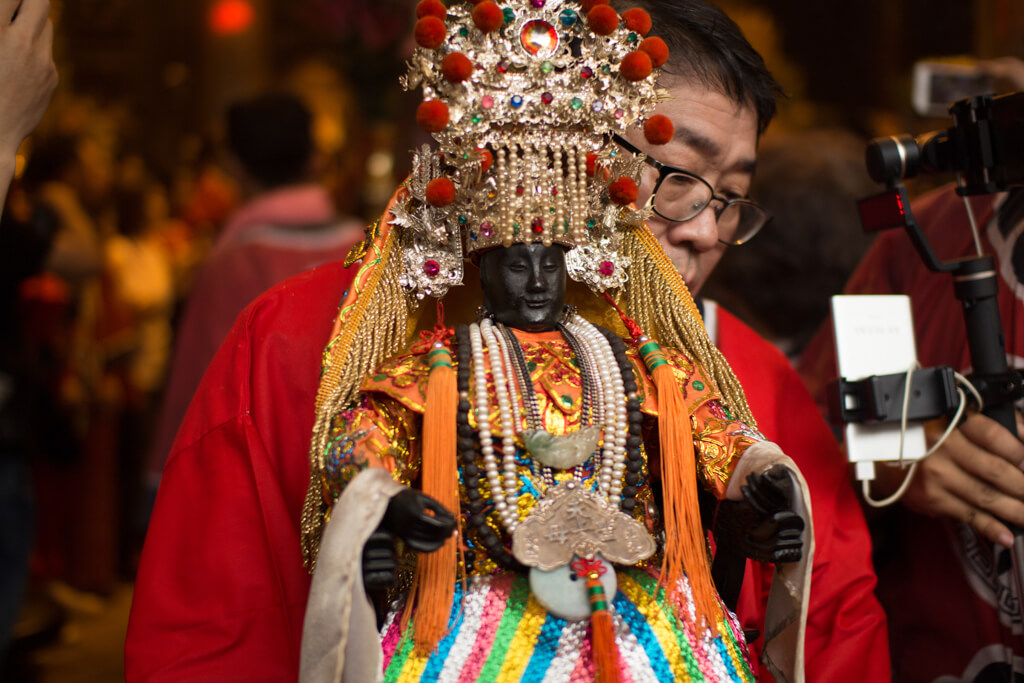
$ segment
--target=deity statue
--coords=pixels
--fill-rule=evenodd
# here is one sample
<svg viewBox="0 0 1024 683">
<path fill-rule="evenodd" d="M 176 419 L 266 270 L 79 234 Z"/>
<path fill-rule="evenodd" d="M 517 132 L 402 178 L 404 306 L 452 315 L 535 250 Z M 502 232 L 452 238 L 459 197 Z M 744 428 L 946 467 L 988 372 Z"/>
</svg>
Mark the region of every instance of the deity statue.
<svg viewBox="0 0 1024 683">
<path fill-rule="evenodd" d="M 426 90 L 417 120 L 441 145 L 416 153 L 413 173 L 351 259 L 362 259 L 361 271 L 342 305 L 325 361 L 311 454 L 312 472 L 304 519 L 305 549 L 314 573 L 303 638 L 303 680 L 476 681 L 753 680 L 743 633 L 715 590 L 698 502 L 700 486 L 720 500 L 748 501 L 769 523 L 773 559 L 809 567 L 809 516 L 801 513 L 801 481 L 795 465 L 757 431 L 739 385 L 706 336 L 686 287 L 643 223 L 646 210 L 632 208 L 640 162 L 619 157 L 609 132 L 645 119 L 657 97 L 646 13 L 532 0 L 453 5 L 424 0 L 418 9 L 417 48 L 405 85 Z M 791 651 L 778 672 L 798 670 L 801 611 L 798 588 L 776 633 Z M 378 633 L 370 628 L 375 613 L 364 591 L 388 590 Z M 664 123 L 651 116 L 644 125 L 652 141 L 664 138 Z M 393 539 L 403 540 L 404 561 L 395 562 Z"/>
</svg>

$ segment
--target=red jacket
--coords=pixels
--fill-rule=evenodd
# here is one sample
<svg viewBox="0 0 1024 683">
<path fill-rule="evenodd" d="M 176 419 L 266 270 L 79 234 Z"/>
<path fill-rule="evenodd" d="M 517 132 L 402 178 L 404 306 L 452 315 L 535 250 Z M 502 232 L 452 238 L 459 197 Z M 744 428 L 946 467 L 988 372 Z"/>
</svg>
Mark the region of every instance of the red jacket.
<svg viewBox="0 0 1024 683">
<path fill-rule="evenodd" d="M 322 350 L 328 340 L 334 315 L 354 272 L 332 263 L 282 283 L 256 300 L 242 313 L 208 370 L 186 416 L 165 469 L 139 571 L 126 644 L 126 680 L 294 681 L 309 579 L 301 563 L 299 520 L 309 475 L 308 450 Z M 883 617 L 871 594 L 875 582 L 869 567 L 867 537 L 856 501 L 847 495 L 846 474 L 831 436 L 783 357 L 732 318 L 722 317 L 723 345 L 748 392 L 763 386 L 750 400 L 764 428 L 806 469 L 819 531 L 808 642 L 811 681 L 887 680 L 888 664 Z M 762 630 L 763 602 L 760 586 L 771 573 L 749 573 L 741 602 L 741 618 L 745 624 Z M 775 435 L 774 423 L 786 426 Z M 788 445 L 781 431 L 793 437 Z"/>
</svg>

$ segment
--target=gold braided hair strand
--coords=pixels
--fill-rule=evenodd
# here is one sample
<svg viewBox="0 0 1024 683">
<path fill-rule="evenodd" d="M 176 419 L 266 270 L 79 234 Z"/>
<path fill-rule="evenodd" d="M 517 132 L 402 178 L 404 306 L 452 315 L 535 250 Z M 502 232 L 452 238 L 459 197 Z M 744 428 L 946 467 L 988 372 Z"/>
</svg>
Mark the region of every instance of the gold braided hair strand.
<svg viewBox="0 0 1024 683">
<path fill-rule="evenodd" d="M 756 429 L 756 422 L 739 382 L 725 358 L 709 338 L 698 311 L 685 283 L 657 240 L 646 226 L 627 228 L 623 233 L 622 250 L 631 262 L 628 281 L 623 289 L 622 300 L 625 310 L 645 330 L 662 345 L 686 351 L 704 366 L 722 395 L 726 408 L 747 425 Z"/>
<path fill-rule="evenodd" d="M 352 308 L 340 312 L 341 328 L 325 352 L 324 366 L 316 401 L 316 415 L 309 453 L 310 478 L 301 519 L 301 535 L 304 563 L 310 572 L 314 570 L 322 531 L 326 520 L 326 507 L 322 495 L 321 477 L 324 466 L 323 456 L 331 431 L 332 418 L 341 410 L 355 405 L 362 380 L 386 359 L 401 351 L 408 342 L 409 318 L 406 294 L 398 279 L 402 264 L 395 231 L 386 228 L 383 244 L 371 247 L 370 252 L 378 250 L 379 258 L 365 264 L 356 278 L 356 282 L 365 281 Z"/>
</svg>

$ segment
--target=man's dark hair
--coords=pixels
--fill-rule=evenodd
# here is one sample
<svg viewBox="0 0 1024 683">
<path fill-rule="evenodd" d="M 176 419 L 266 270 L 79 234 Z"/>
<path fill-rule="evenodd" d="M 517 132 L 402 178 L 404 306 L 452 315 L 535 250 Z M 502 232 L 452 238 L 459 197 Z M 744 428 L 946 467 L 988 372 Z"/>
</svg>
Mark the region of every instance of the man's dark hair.
<svg viewBox="0 0 1024 683">
<path fill-rule="evenodd" d="M 301 181 L 305 175 L 312 152 L 311 115 L 305 105 L 294 95 L 273 92 L 233 104 L 227 111 L 227 141 L 230 149 L 254 178 L 266 187 L 275 187 Z"/>
<path fill-rule="evenodd" d="M 764 131 L 776 112 L 776 97 L 782 94 L 781 87 L 768 70 L 761 55 L 751 46 L 738 26 L 718 7 L 704 0 L 616 0 L 615 5 L 623 9 L 636 5 L 646 10 L 652 18 L 652 29 L 649 35 L 661 37 L 669 47 L 669 61 L 660 68 L 665 73 L 693 80 L 715 91 L 721 92 L 740 105 L 750 107 L 757 115 L 759 135 Z"/>
</svg>

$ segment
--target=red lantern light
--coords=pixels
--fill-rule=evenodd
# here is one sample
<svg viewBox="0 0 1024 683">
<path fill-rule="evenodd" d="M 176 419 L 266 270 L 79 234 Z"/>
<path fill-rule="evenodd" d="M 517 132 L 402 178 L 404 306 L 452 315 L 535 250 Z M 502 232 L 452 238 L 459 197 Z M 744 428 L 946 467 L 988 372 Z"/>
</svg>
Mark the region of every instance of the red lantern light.
<svg viewBox="0 0 1024 683">
<path fill-rule="evenodd" d="M 208 19 L 210 28 L 215 34 L 226 36 L 239 34 L 247 30 L 253 23 L 255 16 L 254 10 L 249 0 L 217 0 L 211 7 Z"/>
</svg>

